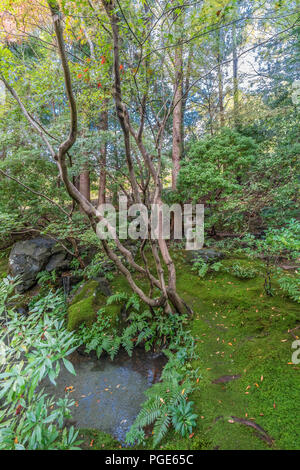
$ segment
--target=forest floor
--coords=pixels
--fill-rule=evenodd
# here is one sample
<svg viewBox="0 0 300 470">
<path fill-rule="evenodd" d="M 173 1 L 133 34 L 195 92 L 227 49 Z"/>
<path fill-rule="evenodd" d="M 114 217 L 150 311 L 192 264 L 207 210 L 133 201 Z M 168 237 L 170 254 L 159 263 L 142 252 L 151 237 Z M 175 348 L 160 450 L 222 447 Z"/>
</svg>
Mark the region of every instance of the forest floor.
<svg viewBox="0 0 300 470">
<path fill-rule="evenodd" d="M 193 360 L 192 366 L 199 369 L 201 377 L 191 398 L 195 404 L 195 410 L 198 415 L 197 427 L 191 437 L 181 438 L 171 430 L 160 444 L 160 449 L 272 449 L 297 449 L 300 445 L 300 432 L 297 420 L 300 410 L 299 394 L 300 384 L 300 367 L 291 362 L 292 351 L 291 344 L 296 338 L 288 332 L 299 320 L 299 305 L 285 297 L 278 289 L 272 298 L 264 293 L 262 272 L 264 267 L 260 262 L 237 260 L 255 267 L 261 274 L 251 280 L 242 280 L 224 272 L 209 274 L 203 280 L 192 270 L 183 251 L 177 251 L 173 254 L 177 268 L 177 284 L 179 292 L 194 311 L 187 326 L 197 343 L 197 359 Z M 93 449 L 120 449 L 120 444 L 98 431 L 89 430 L 83 433 L 84 441 L 83 447 Z M 116 277 L 113 283 L 115 291 L 119 291 L 124 284 L 124 280 Z M 236 257 L 223 260 L 223 264 L 228 266 L 237 261 Z M 151 449 L 152 438 L 148 438 L 146 449 Z"/>
<path fill-rule="evenodd" d="M 289 332 L 299 321 L 299 305 L 291 301 L 278 289 L 273 297 L 266 296 L 263 288 L 262 263 L 238 259 L 240 263 L 249 263 L 261 273 L 253 279 L 242 280 L 228 273 L 220 272 L 209 274 L 203 279 L 193 272 L 185 251 L 177 250 L 172 254 L 177 266 L 177 282 L 178 290 L 187 303 L 193 308 L 194 314 L 189 317 L 187 328 L 195 338 L 197 355 L 191 364 L 194 369 L 199 368 L 200 379 L 196 384 L 196 389 L 190 398 L 195 404 L 195 411 L 198 415 L 197 426 L 190 437 L 182 438 L 170 430 L 160 444 L 160 448 L 177 450 L 192 449 L 296 449 L 300 448 L 299 411 L 300 367 L 291 362 L 292 351 L 291 345 L 297 332 L 293 335 Z M 122 445 L 112 437 L 98 430 L 81 430 L 80 435 L 83 439 L 82 447 L 86 449 L 119 449 Z M 116 276 L 112 283 L 113 292 L 128 291 L 128 285 L 122 277 Z M 225 259 L 222 263 L 228 266 L 237 261 L 237 256 Z M 0 270 L 4 274 L 8 263 L 2 258 Z M 153 449 L 151 436 L 147 441 L 146 449 Z M 88 299 L 91 294 L 95 299 L 94 292 L 88 292 Z M 85 301 L 84 295 L 78 300 Z"/>
</svg>

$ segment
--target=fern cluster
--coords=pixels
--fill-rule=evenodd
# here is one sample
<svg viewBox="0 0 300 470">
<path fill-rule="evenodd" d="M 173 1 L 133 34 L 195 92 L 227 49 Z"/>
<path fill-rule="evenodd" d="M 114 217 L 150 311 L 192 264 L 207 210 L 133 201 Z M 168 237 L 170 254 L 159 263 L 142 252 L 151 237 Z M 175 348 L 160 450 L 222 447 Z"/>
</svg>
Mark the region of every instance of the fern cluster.
<svg viewBox="0 0 300 470">
<path fill-rule="evenodd" d="M 258 273 L 257 270 L 252 268 L 248 266 L 244 266 L 238 263 L 236 263 L 231 266 L 231 268 L 227 268 L 226 271 L 238 278 L 241 279 L 252 279 L 256 277 Z"/>
<path fill-rule="evenodd" d="M 279 278 L 278 281 L 279 284 L 281 289 L 294 301 L 298 303 L 300 303 L 300 298 L 299 277 L 299 271 L 296 272 L 297 276 L 296 278 L 287 275 Z"/>
<path fill-rule="evenodd" d="M 192 428 L 196 425 L 196 420 L 197 416 L 193 411 L 193 402 L 188 401 L 188 397 L 194 388 L 191 380 L 193 375 L 189 373 L 184 365 L 183 356 L 186 358 L 186 352 L 179 354 L 179 350 L 175 353 L 168 350 L 169 361 L 163 370 L 160 382 L 155 384 L 149 389 L 145 393 L 147 400 L 143 403 L 142 408 L 129 432 L 126 434 L 126 442 L 130 445 L 137 443 L 141 444 L 145 442 L 145 433 L 144 428 L 153 425 L 153 442 L 154 448 L 163 439 L 171 425 L 174 427 L 175 431 L 180 433 L 183 437 L 192 432 Z"/>
<path fill-rule="evenodd" d="M 198 256 L 193 263 L 192 271 L 196 271 L 199 277 L 204 278 L 207 273 L 213 271 L 217 272 L 220 271 L 223 266 L 221 262 L 220 261 L 213 263 L 210 264 L 204 261 L 204 259 L 200 256 Z"/>
<path fill-rule="evenodd" d="M 118 352 L 120 345 L 120 339 L 114 330 L 110 331 L 110 323 L 108 318 L 105 318 L 104 311 L 102 308 L 98 313 L 97 321 L 90 327 L 88 327 L 84 324 L 80 325 L 79 330 L 78 328 L 77 336 L 81 343 L 85 345 L 85 350 L 88 354 L 92 351 L 96 352 L 98 359 L 104 351 L 109 355 L 111 359 L 115 359 L 114 358 Z"/>
<path fill-rule="evenodd" d="M 105 316 L 105 309 L 99 310 L 97 320 L 90 328 L 83 324 L 80 327 L 77 334 L 81 342 L 85 345 L 87 354 L 94 350 L 99 358 L 105 350 L 113 360 L 121 345 L 125 350 L 131 357 L 134 345 L 144 344 L 146 352 L 154 346 L 161 346 L 175 341 L 175 338 L 181 337 L 182 325 L 186 321 L 186 317 L 178 314 L 171 314 L 166 317 L 160 308 L 152 313 L 148 310 L 141 310 L 141 306 L 139 298 L 135 294 L 128 297 L 128 294 L 121 292 L 110 296 L 107 301 L 107 306 L 116 303 L 123 303 L 127 313 L 127 325 L 120 334 L 111 327 L 109 320 Z"/>
</svg>

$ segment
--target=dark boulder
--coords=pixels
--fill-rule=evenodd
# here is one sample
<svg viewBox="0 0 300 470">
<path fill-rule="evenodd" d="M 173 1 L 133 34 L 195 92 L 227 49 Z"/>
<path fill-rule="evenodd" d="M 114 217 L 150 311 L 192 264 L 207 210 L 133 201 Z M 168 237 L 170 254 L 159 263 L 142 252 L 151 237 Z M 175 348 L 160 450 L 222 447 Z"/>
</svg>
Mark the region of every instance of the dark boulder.
<svg viewBox="0 0 300 470">
<path fill-rule="evenodd" d="M 22 293 L 32 287 L 36 282 L 37 274 L 44 270 L 50 271 L 54 270 L 62 270 L 67 268 L 69 263 L 65 251 L 53 240 L 42 237 L 38 237 L 33 239 L 17 242 L 12 248 L 9 259 L 9 268 L 12 276 L 20 276 L 21 281 L 16 288 L 17 292 Z"/>
<path fill-rule="evenodd" d="M 108 297 L 112 295 L 112 291 L 111 290 L 110 285 L 107 279 L 103 277 L 94 277 L 96 278 L 92 278 L 97 281 L 99 284 L 97 288 L 98 292 L 102 293 L 104 296 Z"/>
</svg>

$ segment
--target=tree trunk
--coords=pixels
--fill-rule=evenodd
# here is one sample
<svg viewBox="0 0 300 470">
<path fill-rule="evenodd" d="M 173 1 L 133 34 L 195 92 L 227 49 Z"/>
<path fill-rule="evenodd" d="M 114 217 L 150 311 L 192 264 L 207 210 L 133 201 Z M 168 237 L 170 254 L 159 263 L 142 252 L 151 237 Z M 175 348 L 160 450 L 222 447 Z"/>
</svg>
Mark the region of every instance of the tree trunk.
<svg viewBox="0 0 300 470">
<path fill-rule="evenodd" d="M 224 107 L 224 100 L 223 85 L 222 62 L 222 45 L 221 28 L 218 33 L 218 42 L 217 65 L 218 87 L 219 107 L 220 125 L 221 129 L 225 124 Z"/>
<path fill-rule="evenodd" d="M 175 72 L 174 95 L 173 125 L 173 133 L 172 156 L 172 189 L 175 190 L 176 189 L 178 174 L 179 174 L 181 157 L 182 157 L 183 139 L 182 129 L 183 125 L 183 105 L 182 100 L 183 96 L 182 71 L 183 64 L 182 51 L 182 47 L 177 47 L 175 53 Z"/>
<path fill-rule="evenodd" d="M 90 173 L 86 166 L 86 168 L 80 173 L 79 182 L 80 193 L 90 202 Z"/>
<path fill-rule="evenodd" d="M 107 149 L 107 145 L 105 141 L 100 147 L 100 173 L 99 182 L 98 201 L 98 205 L 105 204 L 106 200 L 106 167 Z M 100 128 L 103 132 L 108 130 L 108 113 L 107 109 L 102 111 L 101 116 Z M 104 106 L 105 104 L 105 108 L 107 104 L 105 101 Z"/>
<path fill-rule="evenodd" d="M 238 59 L 237 54 L 236 33 L 236 29 L 235 22 L 232 27 L 232 36 L 233 58 L 233 90 L 234 112 L 234 124 L 236 128 L 238 128 L 240 123 L 239 120 L 239 102 L 238 81 Z"/>
</svg>

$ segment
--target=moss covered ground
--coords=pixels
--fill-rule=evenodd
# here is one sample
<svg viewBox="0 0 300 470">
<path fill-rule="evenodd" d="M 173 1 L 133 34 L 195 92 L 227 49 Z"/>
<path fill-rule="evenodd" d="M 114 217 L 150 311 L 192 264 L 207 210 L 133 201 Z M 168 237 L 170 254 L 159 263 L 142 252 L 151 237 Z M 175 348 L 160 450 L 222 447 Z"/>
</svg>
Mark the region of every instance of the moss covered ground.
<svg viewBox="0 0 300 470">
<path fill-rule="evenodd" d="M 181 438 L 170 431 L 159 446 L 164 449 L 300 449 L 299 423 L 298 419 L 300 410 L 299 392 L 300 388 L 300 367 L 291 362 L 293 336 L 287 332 L 299 322 L 299 305 L 289 300 L 278 289 L 272 298 L 264 293 L 262 276 L 263 266 L 258 262 L 233 258 L 224 260 L 223 264 L 229 267 L 236 262 L 253 267 L 259 273 L 254 279 L 242 280 L 225 271 L 206 275 L 203 279 L 193 272 L 184 252 L 178 250 L 173 254 L 177 267 L 177 282 L 178 290 L 187 303 L 193 308 L 194 314 L 190 317 L 188 327 L 197 344 L 197 358 L 193 361 L 192 366 L 200 369 L 201 377 L 192 396 L 198 416 L 197 427 L 191 437 Z M 115 440 L 97 431 L 83 432 L 86 447 L 96 449 L 117 449 L 120 445 Z M 116 277 L 113 283 L 115 292 L 129 289 L 124 279 Z M 213 383 L 217 378 L 235 375 L 241 376 L 227 382 Z M 261 427 L 266 434 L 252 427 L 251 422 Z M 149 437 L 146 448 L 153 448 Z M 244 423 L 237 422 L 236 418 L 243 419 Z"/>
</svg>

